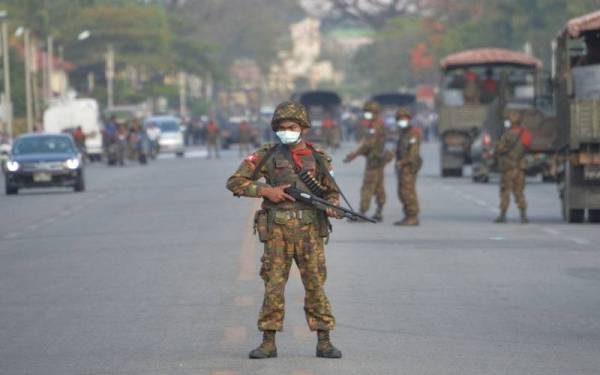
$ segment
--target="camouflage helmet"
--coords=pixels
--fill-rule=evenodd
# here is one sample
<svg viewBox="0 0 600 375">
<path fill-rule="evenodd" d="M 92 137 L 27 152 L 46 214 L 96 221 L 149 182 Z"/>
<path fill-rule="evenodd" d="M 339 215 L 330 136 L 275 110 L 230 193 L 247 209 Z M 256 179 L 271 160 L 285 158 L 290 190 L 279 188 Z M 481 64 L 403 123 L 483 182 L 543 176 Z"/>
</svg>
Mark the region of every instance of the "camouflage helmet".
<svg viewBox="0 0 600 375">
<path fill-rule="evenodd" d="M 370 112 L 376 114 L 378 114 L 380 111 L 380 107 L 378 103 L 374 101 L 369 101 L 365 103 L 363 107 L 363 112 Z"/>
<path fill-rule="evenodd" d="M 284 121 L 292 121 L 297 123 L 303 128 L 310 128 L 311 124 L 308 112 L 306 108 L 301 104 L 297 102 L 291 101 L 286 101 L 279 104 L 275 110 L 272 120 L 271 125 L 272 129 L 276 130 L 279 125 Z"/>
<path fill-rule="evenodd" d="M 398 119 L 402 118 L 406 118 L 410 119 L 412 118 L 412 114 L 409 109 L 404 107 L 400 107 L 396 112 L 395 118 Z"/>
</svg>

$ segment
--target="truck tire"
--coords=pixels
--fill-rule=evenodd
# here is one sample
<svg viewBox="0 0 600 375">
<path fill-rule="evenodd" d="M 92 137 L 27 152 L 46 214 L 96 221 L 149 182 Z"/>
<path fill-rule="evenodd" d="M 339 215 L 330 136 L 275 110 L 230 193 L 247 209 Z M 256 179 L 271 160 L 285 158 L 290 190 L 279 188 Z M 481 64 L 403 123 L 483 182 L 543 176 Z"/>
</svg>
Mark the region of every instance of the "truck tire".
<svg viewBox="0 0 600 375">
<path fill-rule="evenodd" d="M 588 211 L 589 221 L 589 222 L 594 223 L 600 223 L 600 209 L 591 209 Z"/>
<path fill-rule="evenodd" d="M 569 208 L 566 213 L 566 218 L 567 222 L 572 223 L 583 223 L 585 216 L 585 210 L 581 209 L 573 209 Z"/>
<path fill-rule="evenodd" d="M 18 191 L 19 189 L 10 185 L 7 182 L 5 186 L 5 191 L 6 195 L 14 195 L 18 194 Z"/>
</svg>

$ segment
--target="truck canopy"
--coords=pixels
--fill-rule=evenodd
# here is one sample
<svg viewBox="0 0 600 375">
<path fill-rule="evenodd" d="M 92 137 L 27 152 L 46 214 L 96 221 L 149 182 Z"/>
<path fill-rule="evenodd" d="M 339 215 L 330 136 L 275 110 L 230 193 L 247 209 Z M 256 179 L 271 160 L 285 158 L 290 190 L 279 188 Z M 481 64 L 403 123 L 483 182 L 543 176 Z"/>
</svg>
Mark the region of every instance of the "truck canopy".
<svg viewBox="0 0 600 375">
<path fill-rule="evenodd" d="M 494 48 L 481 48 L 479 49 L 472 49 L 449 55 L 440 61 L 440 65 L 443 70 L 449 70 L 476 66 L 495 65 L 507 65 L 528 67 L 541 69 L 542 65 L 541 60 L 523 53 L 504 49 Z"/>
<path fill-rule="evenodd" d="M 415 103 L 416 99 L 416 96 L 411 94 L 395 93 L 385 93 L 383 94 L 374 95 L 370 100 L 377 102 L 380 106 L 385 107 L 396 107 L 409 106 Z"/>
<path fill-rule="evenodd" d="M 302 104 L 307 107 L 318 106 L 327 107 L 331 107 L 340 106 L 342 102 L 341 98 L 337 93 L 330 91 L 310 91 L 295 95 L 292 99 L 299 101 Z"/>
<path fill-rule="evenodd" d="M 573 19 L 568 22 L 561 34 L 565 34 L 572 38 L 577 38 L 581 37 L 585 33 L 591 31 L 600 30 L 600 11 L 596 11 Z"/>
</svg>

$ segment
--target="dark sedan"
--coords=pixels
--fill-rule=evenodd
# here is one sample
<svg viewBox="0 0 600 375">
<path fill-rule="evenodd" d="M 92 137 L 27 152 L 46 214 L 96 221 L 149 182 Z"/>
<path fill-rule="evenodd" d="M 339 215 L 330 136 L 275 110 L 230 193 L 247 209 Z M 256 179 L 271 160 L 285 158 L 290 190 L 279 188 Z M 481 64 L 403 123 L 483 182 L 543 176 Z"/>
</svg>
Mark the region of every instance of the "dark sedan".
<svg viewBox="0 0 600 375">
<path fill-rule="evenodd" d="M 72 187 L 77 193 L 85 189 L 82 163 L 82 159 L 71 136 L 66 134 L 29 134 L 18 137 L 14 142 L 8 159 L 4 165 L 4 169 L 7 195 L 17 194 L 20 188 L 49 187 Z"/>
</svg>

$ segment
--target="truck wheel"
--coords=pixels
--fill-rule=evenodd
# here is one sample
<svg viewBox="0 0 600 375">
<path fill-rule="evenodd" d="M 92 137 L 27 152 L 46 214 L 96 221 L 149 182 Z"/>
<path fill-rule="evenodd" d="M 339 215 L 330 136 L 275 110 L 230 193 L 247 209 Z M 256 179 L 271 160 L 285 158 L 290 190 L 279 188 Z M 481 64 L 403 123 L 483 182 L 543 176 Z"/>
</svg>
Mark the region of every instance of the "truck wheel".
<svg viewBox="0 0 600 375">
<path fill-rule="evenodd" d="M 449 176 L 450 174 L 449 170 L 447 169 L 442 169 L 441 172 L 441 176 L 444 177 L 444 178 Z"/>
<path fill-rule="evenodd" d="M 600 210 L 598 209 L 591 209 L 588 211 L 589 221 L 592 223 L 600 223 Z"/>
<path fill-rule="evenodd" d="M 77 192 L 83 192 L 85 189 L 85 185 L 83 176 L 79 176 L 74 186 L 74 191 Z"/>
<path fill-rule="evenodd" d="M 585 215 L 585 210 L 581 209 L 569 209 L 566 213 L 566 218 L 569 223 L 582 223 L 584 220 Z"/>
</svg>

